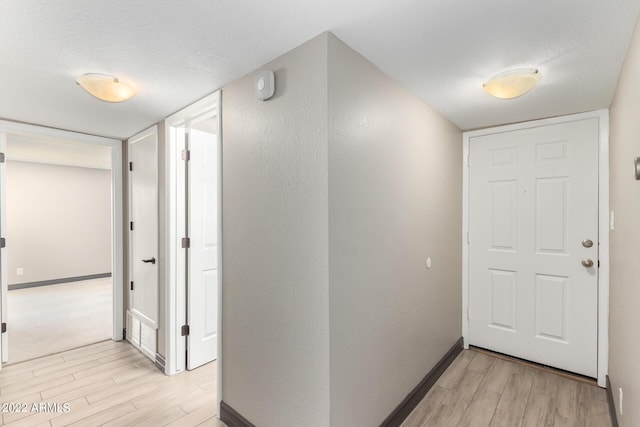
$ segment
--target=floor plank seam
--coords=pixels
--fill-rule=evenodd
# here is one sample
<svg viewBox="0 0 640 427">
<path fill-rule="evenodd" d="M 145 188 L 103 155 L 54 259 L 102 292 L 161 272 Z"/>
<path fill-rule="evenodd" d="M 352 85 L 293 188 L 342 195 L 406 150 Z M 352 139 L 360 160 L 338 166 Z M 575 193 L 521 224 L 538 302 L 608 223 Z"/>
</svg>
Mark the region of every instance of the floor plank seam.
<svg viewBox="0 0 640 427">
<path fill-rule="evenodd" d="M 569 379 L 591 385 L 597 385 L 597 381 L 595 379 L 576 374 L 570 372 L 529 361 L 495 352 L 485 349 L 471 346 L 469 350 L 481 353 L 507 361 L 550 373 Z"/>
</svg>

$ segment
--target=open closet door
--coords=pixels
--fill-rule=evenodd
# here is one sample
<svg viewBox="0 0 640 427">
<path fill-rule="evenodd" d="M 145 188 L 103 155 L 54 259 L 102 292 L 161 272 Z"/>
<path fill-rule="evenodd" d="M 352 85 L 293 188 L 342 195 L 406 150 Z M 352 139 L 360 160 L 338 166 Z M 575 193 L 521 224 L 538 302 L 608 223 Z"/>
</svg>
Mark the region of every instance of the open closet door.
<svg viewBox="0 0 640 427">
<path fill-rule="evenodd" d="M 187 107 L 166 119 L 167 141 L 166 197 L 167 209 L 167 275 L 165 295 L 167 303 L 166 323 L 167 327 L 166 344 L 166 372 L 172 374 L 186 369 L 191 370 L 215 360 L 220 368 L 220 348 L 221 344 L 219 307 L 221 299 L 220 249 L 221 245 L 220 218 L 220 152 L 221 148 L 220 121 L 220 92 L 216 92 Z"/>
<path fill-rule="evenodd" d="M 188 286 L 187 290 L 189 334 L 188 338 L 187 369 L 192 369 L 217 359 L 218 324 L 218 158 L 217 135 L 213 129 L 202 130 L 191 128 L 189 132 L 189 140 L 190 159 L 188 163 L 188 225 L 190 240 L 188 263 Z M 213 123 L 217 123 L 215 115 L 208 120 Z"/>
</svg>

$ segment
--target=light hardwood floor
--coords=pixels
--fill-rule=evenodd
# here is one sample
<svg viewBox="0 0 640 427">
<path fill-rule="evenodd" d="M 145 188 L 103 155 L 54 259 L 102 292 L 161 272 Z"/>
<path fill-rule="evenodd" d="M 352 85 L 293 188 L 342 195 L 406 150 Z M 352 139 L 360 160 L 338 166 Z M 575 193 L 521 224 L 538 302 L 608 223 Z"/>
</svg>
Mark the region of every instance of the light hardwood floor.
<svg viewBox="0 0 640 427">
<path fill-rule="evenodd" d="M 166 377 L 143 355 L 126 342 L 105 341 L 100 343 L 29 361 L 4 366 L 0 373 L 0 402 L 4 409 L 16 409 L 15 404 L 25 404 L 25 412 L 2 412 L 2 426 L 106 426 L 110 427 L 133 426 L 226 426 L 216 418 L 216 362 L 192 371 Z M 474 350 L 465 350 L 456 359 L 404 423 L 403 427 L 433 426 L 437 427 L 462 426 L 545 427 L 587 426 L 608 427 L 610 423 L 605 391 L 591 384 L 566 378 L 550 372 L 499 358 Z M 57 409 L 64 411 L 64 403 L 69 405 L 68 412 L 35 412 L 32 405 L 39 402 L 59 405 Z"/>
<path fill-rule="evenodd" d="M 215 361 L 193 371 L 167 377 L 157 369 L 150 360 L 126 342 L 105 341 L 96 344 L 24 362 L 4 366 L 0 372 L 0 402 L 2 406 L 2 426 L 45 426 L 54 427 L 71 425 L 92 427 L 97 426 L 119 427 L 124 426 L 211 426 L 220 427 L 225 425 L 216 419 L 216 366 Z M 44 402 L 51 406 L 39 413 L 32 404 Z M 66 413 L 64 404 L 69 404 Z M 15 412 L 6 412 L 9 408 Z"/>
<path fill-rule="evenodd" d="M 607 427 L 611 425 L 605 391 L 591 383 L 568 378 L 546 370 L 492 356 L 482 352 L 470 349 L 461 353 L 402 425 L 404 427 L 432 426 L 436 427 L 463 426 L 484 427 L 553 427 L 582 426 Z"/>
</svg>

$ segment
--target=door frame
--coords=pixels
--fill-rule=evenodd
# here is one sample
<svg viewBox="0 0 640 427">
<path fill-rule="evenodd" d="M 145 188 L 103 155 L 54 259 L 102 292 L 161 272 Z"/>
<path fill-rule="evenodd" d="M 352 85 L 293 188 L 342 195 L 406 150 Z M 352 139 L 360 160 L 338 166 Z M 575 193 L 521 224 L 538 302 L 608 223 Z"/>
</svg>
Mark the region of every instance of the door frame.
<svg viewBox="0 0 640 427">
<path fill-rule="evenodd" d="M 599 247 L 598 256 L 601 265 L 598 271 L 597 379 L 598 385 L 606 388 L 606 376 L 608 372 L 608 361 L 609 339 L 608 329 L 609 323 L 609 277 L 610 273 L 609 248 L 610 215 L 609 202 L 609 109 L 603 109 L 590 112 L 569 115 L 490 128 L 463 133 L 463 189 L 462 212 L 462 328 L 465 349 L 469 349 L 469 242 L 468 238 L 469 228 L 469 190 L 470 182 L 469 165 L 470 145 L 472 138 L 480 136 L 526 129 L 576 121 L 592 118 L 597 118 L 599 123 L 598 154 L 598 232 Z"/>
<path fill-rule="evenodd" d="M 111 241 L 112 247 L 112 264 L 113 308 L 113 323 L 112 340 L 117 341 L 123 340 L 124 316 L 123 290 L 124 276 L 124 232 L 123 223 L 124 219 L 123 204 L 123 141 L 121 140 L 30 124 L 21 123 L 4 120 L 0 120 L 0 134 L 17 133 L 56 138 L 102 146 L 111 147 L 111 199 L 112 237 Z"/>
<path fill-rule="evenodd" d="M 164 120 L 165 153 L 165 203 L 164 207 L 166 214 L 165 233 L 166 237 L 165 304 L 166 333 L 165 346 L 165 374 L 170 375 L 186 370 L 186 343 L 181 334 L 181 327 L 186 320 L 186 294 L 184 286 L 178 286 L 186 275 L 186 265 L 181 254 L 180 241 L 186 228 L 185 210 L 181 208 L 186 206 L 185 181 L 185 164 L 180 160 L 185 141 L 178 141 L 172 133 L 172 128 L 183 126 L 189 121 L 213 111 L 217 111 L 218 133 L 218 262 L 218 327 L 217 392 L 218 404 L 222 399 L 221 373 L 222 359 L 221 349 L 222 345 L 222 250 L 222 178 L 221 155 L 222 146 L 221 91 L 216 91 Z"/>
</svg>

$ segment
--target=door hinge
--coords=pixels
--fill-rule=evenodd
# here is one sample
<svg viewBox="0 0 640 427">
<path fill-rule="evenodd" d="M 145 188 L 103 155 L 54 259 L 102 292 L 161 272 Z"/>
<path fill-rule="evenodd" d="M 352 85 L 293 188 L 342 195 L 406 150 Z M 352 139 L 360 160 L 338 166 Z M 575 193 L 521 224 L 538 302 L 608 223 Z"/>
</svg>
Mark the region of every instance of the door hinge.
<svg viewBox="0 0 640 427">
<path fill-rule="evenodd" d="M 600 260 L 597 260 L 597 268 L 600 268 Z"/>
<path fill-rule="evenodd" d="M 123 338 L 126 339 L 127 337 L 126 331 L 127 332 L 126 328 L 123 328 Z"/>
<path fill-rule="evenodd" d="M 471 232 L 467 231 L 466 236 L 467 244 L 470 244 L 470 233 Z"/>
<path fill-rule="evenodd" d="M 129 162 L 129 171 L 133 171 L 133 163 L 131 162 Z"/>
<path fill-rule="evenodd" d="M 134 289 L 134 283 L 132 280 L 130 283 L 130 290 L 133 291 Z"/>
<path fill-rule="evenodd" d="M 5 153 L 0 152 L 0 163 L 5 163 Z"/>
<path fill-rule="evenodd" d="M 185 237 L 181 239 L 181 247 L 184 248 L 190 248 L 190 239 L 189 237 Z"/>
<path fill-rule="evenodd" d="M 187 161 L 191 160 L 190 159 L 190 150 L 182 150 L 182 155 L 181 153 L 182 160 Z"/>
<path fill-rule="evenodd" d="M 189 325 L 183 325 L 181 328 L 181 335 L 184 336 L 188 336 L 190 332 L 190 330 Z"/>
<path fill-rule="evenodd" d="M 5 248 L 6 246 L 6 239 L 4 238 L 0 238 L 0 248 Z"/>
<path fill-rule="evenodd" d="M 468 320 L 470 320 L 470 310 L 468 306 L 466 311 L 467 319 Z"/>
<path fill-rule="evenodd" d="M 130 224 L 130 229 L 132 232 L 134 228 L 133 224 L 133 221 L 131 221 Z"/>
<path fill-rule="evenodd" d="M 2 322 L 1 325 L 1 333 L 6 333 L 7 331 L 7 324 L 4 322 Z"/>
</svg>

